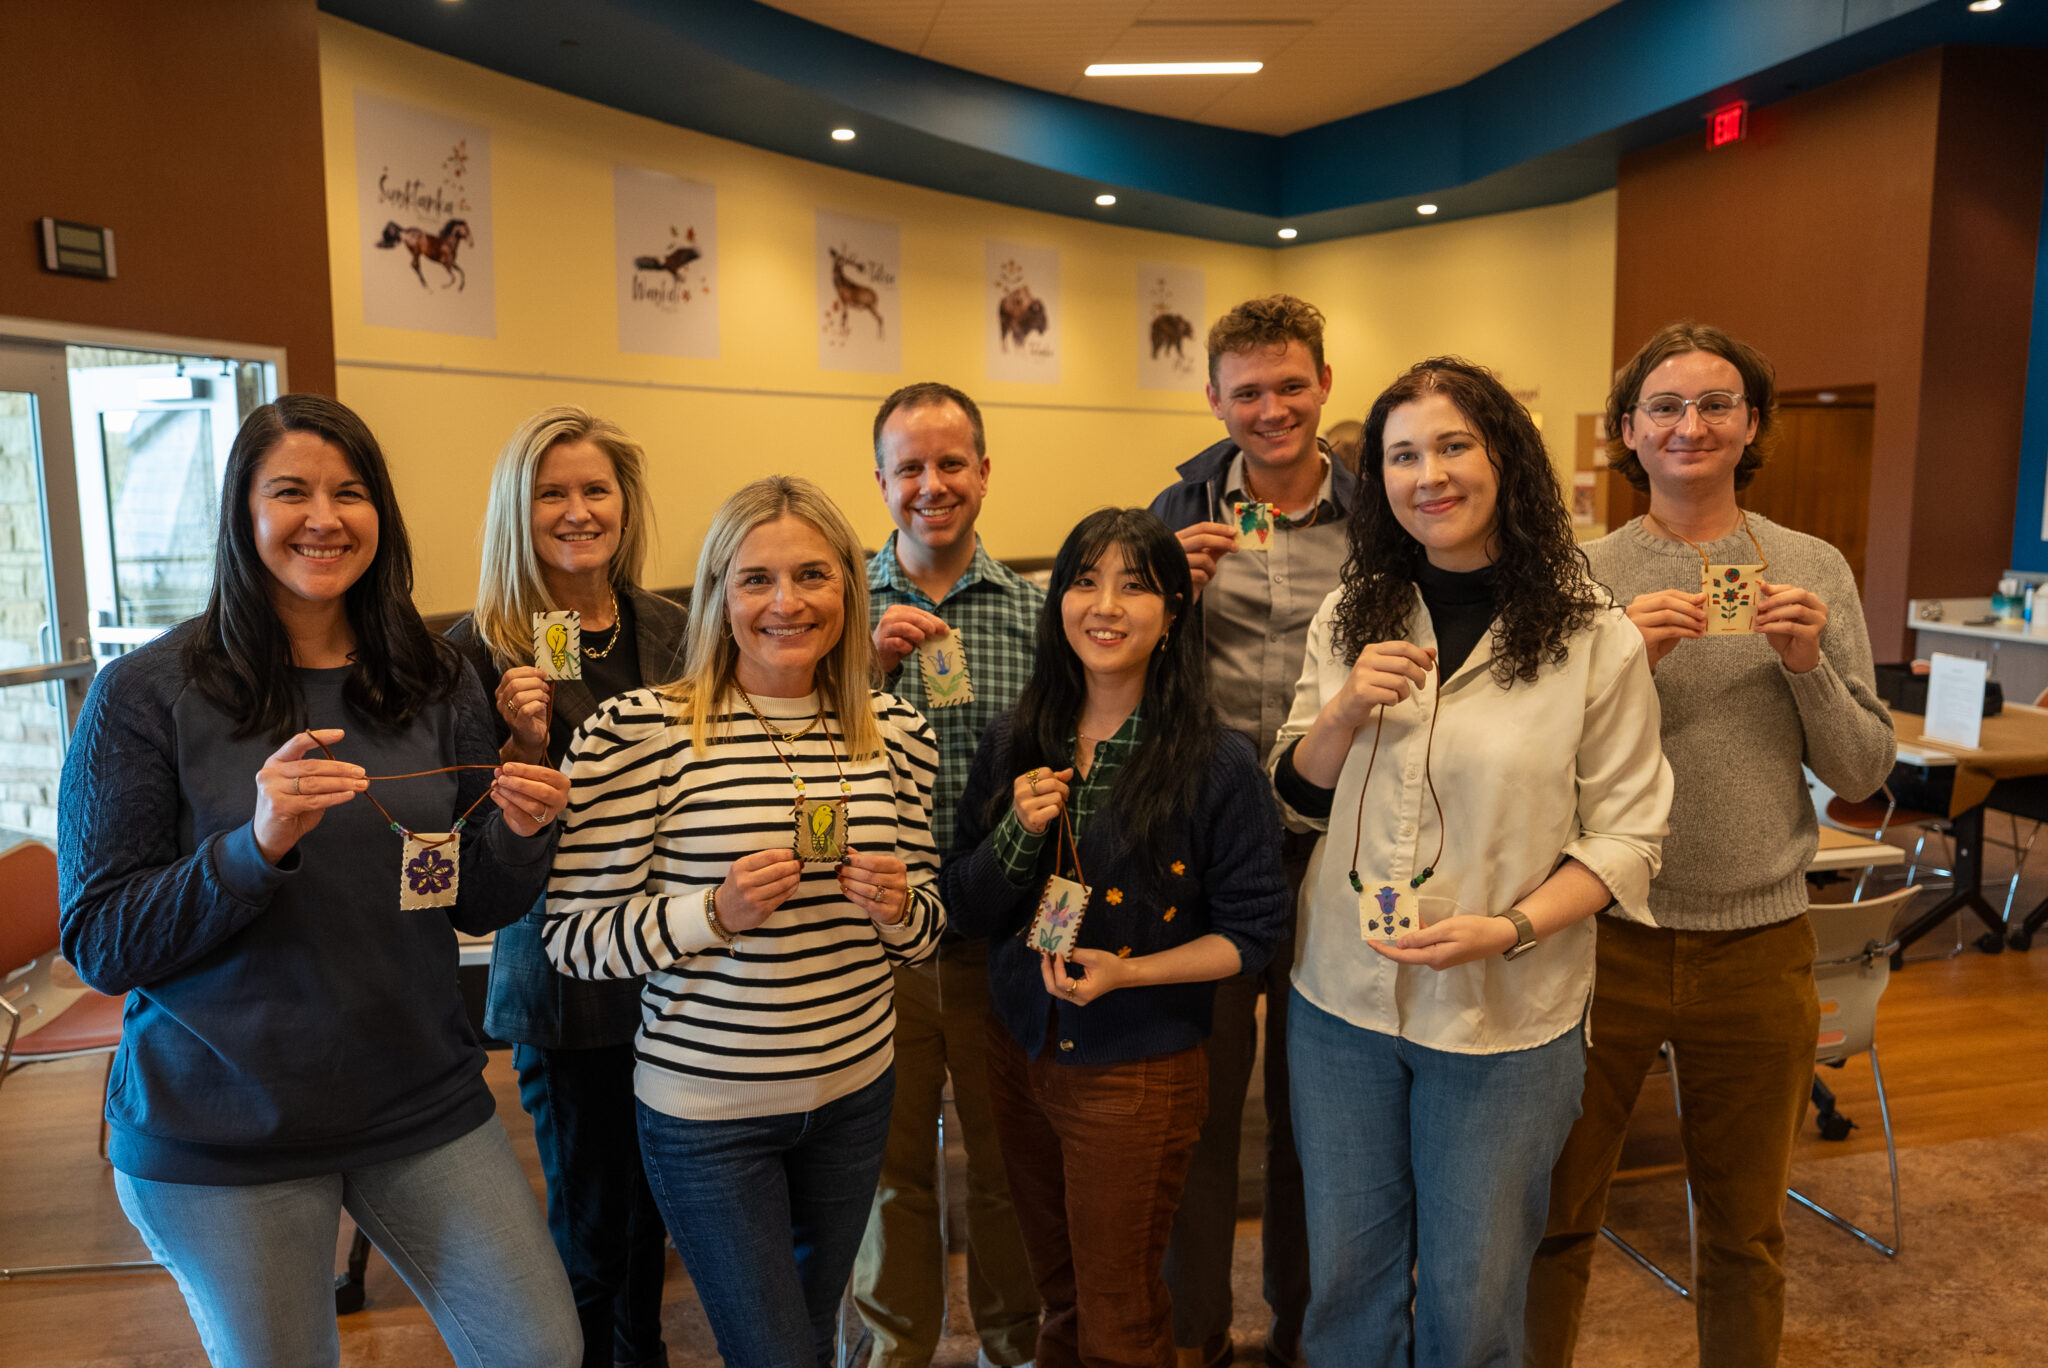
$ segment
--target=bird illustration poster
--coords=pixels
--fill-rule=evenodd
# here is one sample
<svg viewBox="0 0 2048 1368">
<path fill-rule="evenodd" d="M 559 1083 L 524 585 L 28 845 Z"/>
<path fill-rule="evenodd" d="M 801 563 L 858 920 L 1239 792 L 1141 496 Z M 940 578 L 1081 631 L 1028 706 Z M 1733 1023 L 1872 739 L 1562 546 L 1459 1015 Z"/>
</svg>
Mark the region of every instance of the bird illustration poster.
<svg viewBox="0 0 2048 1368">
<path fill-rule="evenodd" d="M 401 910 L 418 910 L 454 906 L 458 900 L 460 840 L 451 838 L 452 833 L 409 833 L 403 839 L 400 862 L 401 868 L 399 906 Z"/>
<path fill-rule="evenodd" d="M 920 644 L 917 652 L 929 707 L 944 708 L 973 701 L 974 695 L 959 631 L 952 631 L 941 637 L 931 638 Z"/>
<path fill-rule="evenodd" d="M 713 186 L 638 167 L 614 166 L 614 198 L 618 341 L 621 352 L 716 359 L 720 349 L 717 273 L 716 191 Z"/>
<path fill-rule="evenodd" d="M 1085 885 L 1055 874 L 1046 881 L 1027 939 L 1032 950 L 1064 959 L 1069 958 L 1076 946 L 1080 927 L 1091 891 Z"/>
<path fill-rule="evenodd" d="M 900 233 L 897 225 L 858 219 L 821 209 L 816 212 L 817 302 L 819 325 L 819 364 L 821 369 L 896 374 L 902 370 L 902 328 L 900 274 Z"/>
<path fill-rule="evenodd" d="M 1706 612 L 1707 618 L 1705 635 L 1726 635 L 1753 634 L 1761 565 L 1709 564 L 1703 569 L 1702 586 L 1707 598 Z"/>
<path fill-rule="evenodd" d="M 578 680 L 582 679 L 580 645 L 580 613 L 572 610 L 537 613 L 532 614 L 535 664 L 544 678 L 552 680 Z"/>
<path fill-rule="evenodd" d="M 364 321 L 372 325 L 484 337 L 495 337 L 494 232 L 492 209 L 489 129 L 356 90 L 354 97 L 354 144 L 357 215 Z"/>
<path fill-rule="evenodd" d="M 795 848 L 799 859 L 806 864 L 839 864 L 846 859 L 847 800 L 843 797 L 823 799 L 803 799 L 796 806 Z"/>
<path fill-rule="evenodd" d="M 1204 305 L 1204 274 L 1200 269 L 1156 262 L 1140 262 L 1137 268 L 1137 368 L 1139 389 L 1201 391 L 1207 380 L 1205 343 L 1207 323 Z"/>
<path fill-rule="evenodd" d="M 1060 322 L 1059 253 L 1054 249 L 989 239 L 985 248 L 986 273 L 985 330 L 987 341 L 987 372 L 989 380 L 1056 384 L 1060 377 Z"/>
</svg>

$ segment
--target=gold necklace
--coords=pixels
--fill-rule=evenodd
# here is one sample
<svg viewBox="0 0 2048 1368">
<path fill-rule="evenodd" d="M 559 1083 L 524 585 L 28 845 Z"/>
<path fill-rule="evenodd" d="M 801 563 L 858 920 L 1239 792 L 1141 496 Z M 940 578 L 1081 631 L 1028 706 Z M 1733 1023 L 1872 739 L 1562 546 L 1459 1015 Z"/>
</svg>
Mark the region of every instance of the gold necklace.
<svg viewBox="0 0 2048 1368">
<path fill-rule="evenodd" d="M 601 649 L 593 649 L 588 645 L 589 633 L 584 632 L 582 639 L 581 655 L 586 659 L 603 659 L 615 648 L 619 641 L 621 624 L 617 596 L 614 588 L 607 587 L 610 598 L 610 612 L 613 620 L 612 631 L 612 639 Z"/>
<path fill-rule="evenodd" d="M 822 708 L 807 721 L 802 728 L 793 732 L 787 732 L 771 727 L 745 689 L 735 683 L 736 688 L 764 731 L 772 737 L 779 737 L 784 745 L 793 745 L 816 728 L 822 719 Z M 834 753 L 836 763 L 836 747 Z"/>
</svg>

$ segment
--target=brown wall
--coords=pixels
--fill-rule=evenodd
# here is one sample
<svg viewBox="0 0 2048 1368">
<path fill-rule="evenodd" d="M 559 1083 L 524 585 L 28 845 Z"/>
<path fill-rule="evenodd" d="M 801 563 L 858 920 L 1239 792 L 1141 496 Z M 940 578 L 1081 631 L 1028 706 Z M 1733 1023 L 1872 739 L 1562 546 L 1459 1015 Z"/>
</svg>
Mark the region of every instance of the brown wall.
<svg viewBox="0 0 2048 1368">
<path fill-rule="evenodd" d="M 1906 652 L 1905 604 L 1910 597 L 1988 593 L 2004 563 L 2013 513 L 2033 276 L 2048 131 L 2048 54 L 1951 47 L 1925 52 L 1757 110 L 1747 141 L 1711 152 L 1691 136 L 1623 158 L 1619 176 L 1615 355 L 1618 364 L 1663 323 L 1689 316 L 1718 323 L 1771 355 L 1785 390 L 1874 385 L 1876 398 L 1865 607 L 1880 660 Z"/>
<path fill-rule="evenodd" d="M 0 314 L 287 348 L 291 387 L 332 394 L 336 385 L 326 235 L 316 7 L 312 0 L 0 0 L 0 53 L 5 53 L 6 95 L 0 113 Z M 35 221 L 46 215 L 113 228 L 119 277 L 108 282 L 42 272 Z"/>
</svg>

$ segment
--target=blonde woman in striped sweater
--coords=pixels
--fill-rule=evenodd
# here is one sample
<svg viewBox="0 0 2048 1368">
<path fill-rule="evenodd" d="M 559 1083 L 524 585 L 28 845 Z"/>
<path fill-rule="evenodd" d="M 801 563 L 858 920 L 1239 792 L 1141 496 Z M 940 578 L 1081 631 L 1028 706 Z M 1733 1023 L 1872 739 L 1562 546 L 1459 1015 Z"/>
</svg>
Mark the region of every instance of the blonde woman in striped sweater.
<svg viewBox="0 0 2048 1368">
<path fill-rule="evenodd" d="M 548 898 L 544 941 L 556 967 L 580 979 L 647 975 L 635 1084 L 641 1148 L 656 1199 L 731 1368 L 786 1368 L 830 1359 L 834 1311 L 853 1264 L 882 1161 L 893 1094 L 891 965 L 927 958 L 944 923 L 929 823 L 937 745 L 924 719 L 893 696 L 869 689 L 866 581 L 855 534 L 829 497 L 807 480 L 773 476 L 741 489 L 716 513 L 696 570 L 684 678 L 660 689 L 632 691 L 603 705 L 570 742 L 571 797 Z"/>
</svg>

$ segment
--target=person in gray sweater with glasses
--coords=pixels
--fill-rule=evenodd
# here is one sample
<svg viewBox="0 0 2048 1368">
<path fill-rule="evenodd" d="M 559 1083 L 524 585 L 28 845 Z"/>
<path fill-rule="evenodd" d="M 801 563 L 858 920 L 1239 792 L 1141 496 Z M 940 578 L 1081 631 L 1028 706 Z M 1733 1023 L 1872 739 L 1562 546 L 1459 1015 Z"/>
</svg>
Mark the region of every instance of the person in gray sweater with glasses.
<svg viewBox="0 0 2048 1368">
<path fill-rule="evenodd" d="M 1662 709 L 1662 743 L 1676 782 L 1661 871 L 1650 888 L 1651 927 L 1601 916 L 1582 1112 L 1553 1173 L 1547 1229 L 1533 1264 L 1527 1297 L 1525 1365 L 1568 1365 L 1575 1346 L 1592 1257 L 1632 1105 L 1663 1041 L 1678 1057 L 1687 1173 L 1699 1200 L 1699 1266 L 1694 1298 L 1702 1364 L 1755 1368 L 1776 1363 L 1783 1317 L 1783 1209 L 1793 1143 L 1810 1090 L 1819 1017 L 1804 874 L 1817 846 L 1817 824 L 1801 764 L 1838 792 L 1860 799 L 1884 784 L 1896 752 L 1888 711 L 1875 692 L 1871 649 L 1852 572 L 1835 547 L 1742 510 L 1736 497 L 1762 463 L 1773 423 L 1774 372 L 1766 357 L 1716 328 L 1682 322 L 1659 331 L 1618 374 L 1607 408 L 1613 466 L 1651 496 L 1650 512 L 1584 548 L 1594 573 L 1644 636 Z M 1753 633 L 1726 632 L 1753 611 Z"/>
</svg>

